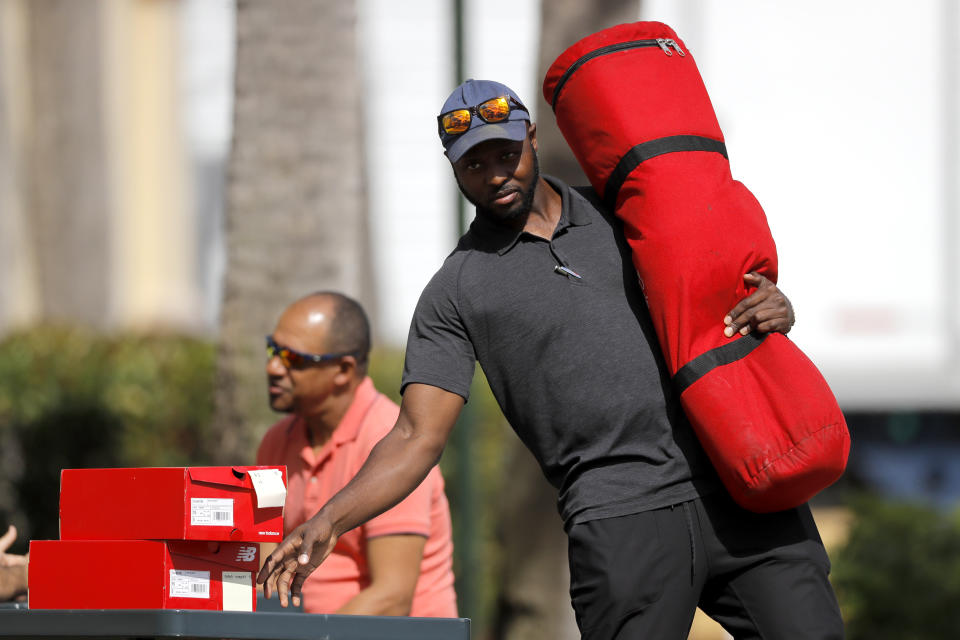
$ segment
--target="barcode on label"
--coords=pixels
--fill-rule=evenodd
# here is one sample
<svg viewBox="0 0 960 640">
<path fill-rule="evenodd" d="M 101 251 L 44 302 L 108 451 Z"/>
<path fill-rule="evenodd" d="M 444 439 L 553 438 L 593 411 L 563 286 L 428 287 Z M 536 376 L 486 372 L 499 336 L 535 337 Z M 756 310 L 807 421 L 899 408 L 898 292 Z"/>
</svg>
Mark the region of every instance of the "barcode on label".
<svg viewBox="0 0 960 640">
<path fill-rule="evenodd" d="M 234 501 L 230 499 L 210 498 L 191 498 L 191 513 L 190 524 L 194 526 L 234 526 Z"/>
<path fill-rule="evenodd" d="M 170 580 L 169 593 L 170 597 L 199 598 L 210 598 L 210 571 L 177 570 L 173 568 L 170 572 Z"/>
</svg>

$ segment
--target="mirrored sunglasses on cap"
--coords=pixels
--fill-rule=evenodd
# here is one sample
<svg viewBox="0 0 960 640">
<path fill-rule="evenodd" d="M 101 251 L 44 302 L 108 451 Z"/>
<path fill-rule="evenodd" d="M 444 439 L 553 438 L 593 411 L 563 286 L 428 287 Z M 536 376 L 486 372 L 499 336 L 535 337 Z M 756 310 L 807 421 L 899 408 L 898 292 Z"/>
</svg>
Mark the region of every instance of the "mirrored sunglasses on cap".
<svg viewBox="0 0 960 640">
<path fill-rule="evenodd" d="M 470 129 L 473 114 L 475 114 L 484 122 L 491 124 L 506 121 L 512 110 L 517 109 L 529 113 L 526 107 L 511 96 L 499 96 L 485 101 L 473 107 L 456 109 L 442 114 L 438 116 L 438 124 L 441 134 L 456 135 L 464 133 Z"/>
</svg>

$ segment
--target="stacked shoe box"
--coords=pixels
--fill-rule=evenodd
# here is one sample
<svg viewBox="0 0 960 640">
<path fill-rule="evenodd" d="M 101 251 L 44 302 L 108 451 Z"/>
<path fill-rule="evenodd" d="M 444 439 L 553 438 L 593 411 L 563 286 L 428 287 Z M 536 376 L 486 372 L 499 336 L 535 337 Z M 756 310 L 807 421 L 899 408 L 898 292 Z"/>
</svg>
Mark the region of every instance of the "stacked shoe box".
<svg viewBox="0 0 960 640">
<path fill-rule="evenodd" d="M 255 578 L 259 569 L 259 542 L 281 542 L 283 529 L 282 513 L 286 490 L 286 468 L 282 466 L 254 466 L 246 467 L 203 467 L 78 469 L 62 470 L 60 494 L 60 539 L 30 542 L 29 601 L 30 609 L 185 609 L 254 611 L 256 606 Z"/>
</svg>

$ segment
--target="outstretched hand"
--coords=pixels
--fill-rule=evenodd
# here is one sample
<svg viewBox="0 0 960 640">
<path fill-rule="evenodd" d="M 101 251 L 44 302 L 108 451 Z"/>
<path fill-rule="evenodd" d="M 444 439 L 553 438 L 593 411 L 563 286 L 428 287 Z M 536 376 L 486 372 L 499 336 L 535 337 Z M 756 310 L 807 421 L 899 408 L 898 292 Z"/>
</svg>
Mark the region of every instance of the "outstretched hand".
<svg viewBox="0 0 960 640">
<path fill-rule="evenodd" d="M 772 281 L 756 272 L 751 272 L 744 275 L 744 281 L 747 287 L 754 287 L 758 289 L 739 302 L 727 315 L 724 319 L 725 328 L 723 333 L 728 337 L 733 337 L 737 332 L 744 336 L 754 330 L 765 333 L 772 332 L 788 333 L 795 322 L 795 315 L 790 301 L 777 287 Z"/>
<path fill-rule="evenodd" d="M 257 583 L 263 585 L 265 597 L 269 599 L 276 590 L 282 608 L 287 606 L 291 599 L 294 606 L 301 606 L 302 586 L 307 577 L 318 567 L 334 548 L 338 539 L 328 521 L 319 513 L 312 518 L 294 529 L 267 558 L 257 577 Z"/>
</svg>

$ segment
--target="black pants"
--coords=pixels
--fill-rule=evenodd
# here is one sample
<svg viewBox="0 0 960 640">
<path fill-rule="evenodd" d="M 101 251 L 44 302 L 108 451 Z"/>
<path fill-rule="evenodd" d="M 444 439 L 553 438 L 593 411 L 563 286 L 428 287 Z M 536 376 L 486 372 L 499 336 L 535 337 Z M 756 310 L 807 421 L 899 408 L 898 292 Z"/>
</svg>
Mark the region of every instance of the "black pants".
<svg viewBox="0 0 960 640">
<path fill-rule="evenodd" d="M 687 638 L 697 605 L 737 639 L 831 640 L 843 638 L 843 625 L 836 598 L 828 579 L 829 562 L 808 506 L 771 514 L 758 514 L 741 509 L 723 492 L 701 499 L 643 513 L 576 524 L 568 531 L 572 602 L 583 638 L 593 640 L 627 639 L 680 640 Z"/>
</svg>

